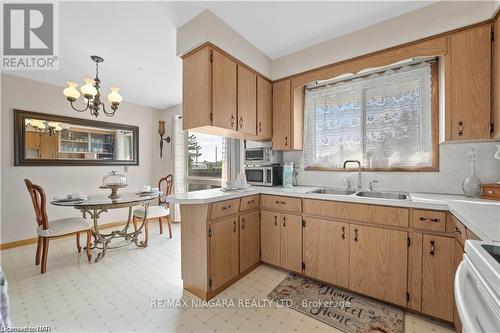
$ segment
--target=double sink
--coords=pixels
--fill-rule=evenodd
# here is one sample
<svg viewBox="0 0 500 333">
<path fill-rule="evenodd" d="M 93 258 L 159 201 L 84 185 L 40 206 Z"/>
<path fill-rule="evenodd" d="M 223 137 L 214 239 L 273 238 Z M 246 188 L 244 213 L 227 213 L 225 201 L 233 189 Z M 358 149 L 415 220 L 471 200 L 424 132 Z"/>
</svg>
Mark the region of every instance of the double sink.
<svg viewBox="0 0 500 333">
<path fill-rule="evenodd" d="M 408 193 L 394 192 L 365 191 L 358 191 L 350 189 L 328 188 L 321 188 L 306 193 L 328 194 L 335 195 L 347 195 L 345 196 L 354 195 L 360 197 L 364 197 L 384 199 L 399 200 L 409 200 L 410 196 Z"/>
</svg>

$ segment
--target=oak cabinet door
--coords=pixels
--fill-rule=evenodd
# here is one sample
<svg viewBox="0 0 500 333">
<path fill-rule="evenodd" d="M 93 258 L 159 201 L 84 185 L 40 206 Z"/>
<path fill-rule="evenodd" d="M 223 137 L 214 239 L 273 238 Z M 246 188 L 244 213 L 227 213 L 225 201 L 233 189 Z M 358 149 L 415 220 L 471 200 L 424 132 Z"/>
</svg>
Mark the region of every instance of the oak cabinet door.
<svg viewBox="0 0 500 333">
<path fill-rule="evenodd" d="M 261 213 L 261 226 L 260 230 L 261 240 L 261 259 L 262 261 L 276 266 L 280 266 L 280 222 L 281 218 L 280 213 L 270 211 L 262 210 Z"/>
<path fill-rule="evenodd" d="M 240 216 L 240 238 L 239 247 L 240 253 L 240 273 L 245 271 L 260 261 L 260 224 L 259 211 L 255 211 L 244 214 Z"/>
<path fill-rule="evenodd" d="M 216 50 L 212 50 L 212 108 L 213 118 L 212 125 L 218 127 L 234 130 L 238 129 L 237 128 L 237 63 Z"/>
<path fill-rule="evenodd" d="M 447 237 L 431 235 L 423 235 L 423 242 L 422 287 L 422 312 L 429 315 L 451 322 L 453 322 L 454 291 L 453 287 L 454 285 L 455 263 L 455 239 Z"/>
<path fill-rule="evenodd" d="M 257 77 L 257 134 L 259 137 L 271 139 L 272 137 L 272 84 L 268 81 L 260 77 Z"/>
<path fill-rule="evenodd" d="M 183 59 L 183 127 L 184 130 L 211 125 L 210 115 L 211 111 L 211 85 L 212 81 L 210 55 L 210 48 L 206 47 L 191 54 Z"/>
<path fill-rule="evenodd" d="M 46 133 L 42 133 L 41 135 L 40 133 L 40 158 L 45 159 L 53 159 L 58 157 L 58 135 L 50 135 Z"/>
<path fill-rule="evenodd" d="M 407 232 L 385 229 L 374 227 L 355 225 L 350 225 L 350 276 L 349 289 L 402 306 L 406 306 L 407 278 Z"/>
<path fill-rule="evenodd" d="M 491 108 L 491 28 L 489 24 L 480 27 L 456 33 L 450 36 L 450 58 L 451 92 L 451 108 L 447 108 L 447 112 L 451 112 L 451 140 L 486 139 L 490 138 Z"/>
<path fill-rule="evenodd" d="M 40 138 L 41 134 L 39 133 L 26 131 L 26 149 L 40 149 L 40 143 L 41 139 Z"/>
<path fill-rule="evenodd" d="M 312 218 L 305 218 L 305 226 L 303 229 L 303 250 L 305 267 L 304 274 L 311 277 L 343 287 L 349 288 L 349 225 L 344 223 Z"/>
<path fill-rule="evenodd" d="M 454 267 L 455 275 L 457 270 L 457 269 L 463 258 L 463 250 L 462 246 L 458 240 L 456 241 L 455 242 L 455 263 Z M 456 332 L 459 333 L 462 331 L 462 326 L 461 322 L 456 306 L 455 302 L 454 304 L 453 321 L 455 328 Z"/>
<path fill-rule="evenodd" d="M 273 123 L 272 147 L 276 150 L 287 150 L 291 149 L 291 91 L 290 80 L 284 80 L 273 83 L 272 93 L 273 105 L 273 117 L 272 115 Z"/>
<path fill-rule="evenodd" d="M 257 129 L 256 119 L 257 117 L 257 75 L 246 68 L 238 65 L 238 73 L 237 77 L 238 82 L 237 89 L 238 96 L 237 101 L 238 106 L 237 108 L 238 120 L 237 127 L 239 132 L 246 134 L 256 135 Z"/>
<path fill-rule="evenodd" d="M 215 290 L 226 283 L 239 274 L 238 241 L 238 221 L 237 217 L 232 217 L 211 224 L 209 232 L 210 244 L 210 276 L 212 283 L 211 290 Z"/>
<path fill-rule="evenodd" d="M 302 216 L 298 215 L 288 214 L 281 213 L 281 218 L 281 257 L 281 267 L 285 268 L 285 269 L 301 273 L 302 271 Z"/>
</svg>

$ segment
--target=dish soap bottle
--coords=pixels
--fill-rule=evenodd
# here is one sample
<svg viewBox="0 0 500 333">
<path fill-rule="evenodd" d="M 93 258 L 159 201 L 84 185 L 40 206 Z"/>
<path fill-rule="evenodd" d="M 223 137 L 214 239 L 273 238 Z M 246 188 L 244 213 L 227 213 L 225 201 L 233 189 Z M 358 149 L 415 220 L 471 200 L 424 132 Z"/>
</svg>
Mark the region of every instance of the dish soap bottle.
<svg viewBox="0 0 500 333">
<path fill-rule="evenodd" d="M 475 170 L 475 166 L 476 154 L 474 148 L 469 152 L 470 164 L 470 170 L 469 174 L 462 184 L 462 189 L 466 197 L 478 197 L 481 192 L 481 183 L 476 174 Z"/>
<path fill-rule="evenodd" d="M 293 186 L 293 174 L 294 170 L 293 166 L 293 162 L 288 162 L 290 163 L 285 163 L 283 167 L 283 187 L 286 188 L 292 188 Z"/>
</svg>

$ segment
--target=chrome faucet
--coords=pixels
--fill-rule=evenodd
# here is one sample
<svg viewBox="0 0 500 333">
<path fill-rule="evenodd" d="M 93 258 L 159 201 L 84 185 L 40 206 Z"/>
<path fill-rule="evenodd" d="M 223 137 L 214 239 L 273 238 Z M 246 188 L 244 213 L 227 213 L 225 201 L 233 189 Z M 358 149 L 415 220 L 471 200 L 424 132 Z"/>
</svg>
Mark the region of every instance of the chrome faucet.
<svg viewBox="0 0 500 333">
<path fill-rule="evenodd" d="M 349 163 L 357 163 L 358 165 L 358 183 L 357 188 L 359 191 L 362 187 L 361 167 L 361 165 L 360 161 L 356 160 L 346 160 L 343 165 L 343 169 L 346 169 L 346 165 Z"/>
</svg>

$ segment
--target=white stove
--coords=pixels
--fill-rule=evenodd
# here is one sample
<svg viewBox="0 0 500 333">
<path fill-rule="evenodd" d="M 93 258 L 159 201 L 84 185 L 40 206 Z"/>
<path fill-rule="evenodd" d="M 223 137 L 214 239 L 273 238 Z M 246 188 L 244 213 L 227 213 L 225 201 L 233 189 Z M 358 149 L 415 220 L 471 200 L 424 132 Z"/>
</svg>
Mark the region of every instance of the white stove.
<svg viewBox="0 0 500 333">
<path fill-rule="evenodd" d="M 466 241 L 464 259 L 460 264 L 455 277 L 455 299 L 457 308 L 463 327 L 463 333 L 496 333 L 500 332 L 500 243 L 490 243 L 478 241 Z"/>
</svg>

